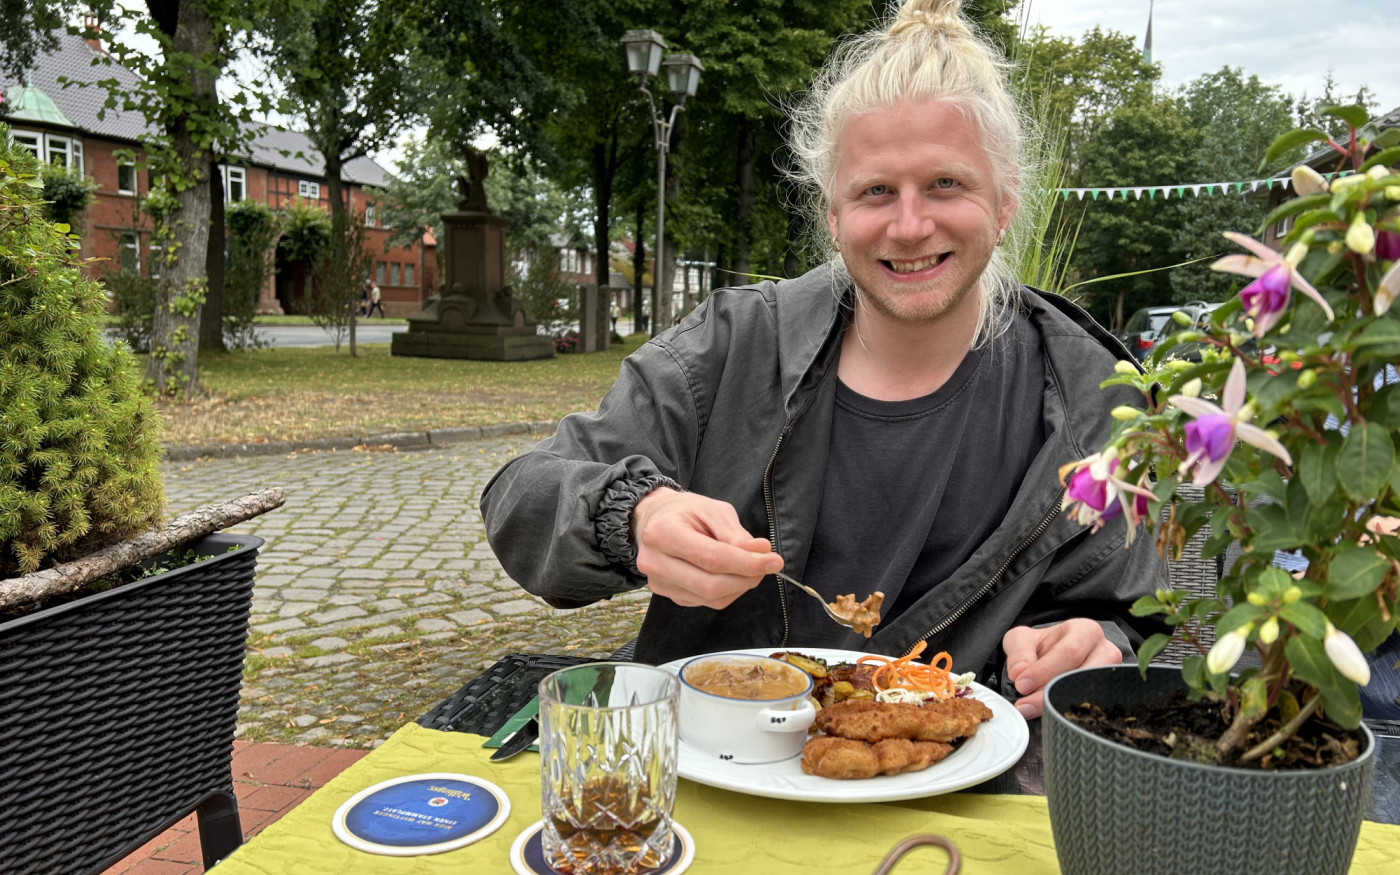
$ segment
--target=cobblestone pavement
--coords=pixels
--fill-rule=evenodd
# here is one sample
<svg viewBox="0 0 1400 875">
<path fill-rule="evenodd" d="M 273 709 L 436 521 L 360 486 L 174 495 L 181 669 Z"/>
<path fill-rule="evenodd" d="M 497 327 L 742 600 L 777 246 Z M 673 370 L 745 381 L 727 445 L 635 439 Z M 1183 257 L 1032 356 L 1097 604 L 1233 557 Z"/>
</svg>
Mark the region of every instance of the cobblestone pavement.
<svg viewBox="0 0 1400 875">
<path fill-rule="evenodd" d="M 420 715 L 509 652 L 538 652 L 604 657 L 636 635 L 648 599 L 645 591 L 573 611 L 557 611 L 520 589 L 505 573 L 488 547 L 478 505 L 481 489 L 503 462 L 534 445 L 541 435 L 510 435 L 437 448 L 375 452 L 318 452 L 167 462 L 164 469 L 171 515 L 275 485 L 286 490 L 286 505 L 229 531 L 258 535 L 267 541 L 259 556 L 238 734 L 248 740 L 367 748 Z"/>
</svg>

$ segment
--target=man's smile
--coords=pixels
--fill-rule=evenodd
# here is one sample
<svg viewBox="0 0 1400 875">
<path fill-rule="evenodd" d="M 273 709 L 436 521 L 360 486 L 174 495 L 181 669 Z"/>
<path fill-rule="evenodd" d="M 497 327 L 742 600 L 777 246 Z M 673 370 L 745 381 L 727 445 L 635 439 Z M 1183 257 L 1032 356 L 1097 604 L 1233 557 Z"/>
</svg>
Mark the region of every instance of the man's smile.
<svg viewBox="0 0 1400 875">
<path fill-rule="evenodd" d="M 941 264 L 952 252 L 945 252 L 936 255 L 914 260 L 881 260 L 881 264 L 893 272 L 903 274 L 918 272 Z"/>
</svg>

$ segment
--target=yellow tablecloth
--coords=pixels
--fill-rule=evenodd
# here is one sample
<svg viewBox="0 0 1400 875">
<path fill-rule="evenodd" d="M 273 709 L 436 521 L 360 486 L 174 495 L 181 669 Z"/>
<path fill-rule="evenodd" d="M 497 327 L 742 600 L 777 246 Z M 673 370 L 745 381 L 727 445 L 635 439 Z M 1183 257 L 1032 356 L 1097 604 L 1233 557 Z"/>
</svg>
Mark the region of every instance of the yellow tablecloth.
<svg viewBox="0 0 1400 875">
<path fill-rule="evenodd" d="M 217 875 L 355 875 L 359 873 L 428 875 L 510 873 L 509 848 L 516 837 L 541 816 L 537 754 L 525 753 L 503 763 L 491 763 L 479 736 L 434 731 L 409 723 L 370 756 L 360 760 L 217 867 Z M 897 841 L 915 833 L 935 833 L 951 838 L 962 851 L 966 875 L 1035 875 L 1058 872 L 1044 798 L 957 793 L 883 804 L 820 804 L 764 799 L 707 787 L 682 779 L 674 816 L 696 839 L 696 858 L 689 871 L 698 875 L 744 875 L 782 873 L 859 875 L 870 872 Z M 496 833 L 471 845 L 439 855 L 399 858 L 373 855 L 350 848 L 335 837 L 330 826 L 334 811 L 356 792 L 390 778 L 426 772 L 458 772 L 485 778 L 502 788 L 511 799 L 511 815 Z M 1400 826 L 1364 823 L 1351 875 L 1394 875 L 1400 871 Z M 943 855 L 935 848 L 922 848 L 911 853 L 896 871 L 942 871 Z"/>
</svg>

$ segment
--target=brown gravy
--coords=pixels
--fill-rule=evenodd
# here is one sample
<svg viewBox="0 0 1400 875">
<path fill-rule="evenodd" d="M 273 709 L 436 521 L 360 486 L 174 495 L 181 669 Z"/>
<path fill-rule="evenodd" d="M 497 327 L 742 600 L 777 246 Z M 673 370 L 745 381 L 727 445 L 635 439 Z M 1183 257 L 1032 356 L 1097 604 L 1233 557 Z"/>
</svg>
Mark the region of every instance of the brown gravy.
<svg viewBox="0 0 1400 875">
<path fill-rule="evenodd" d="M 720 661 L 698 664 L 686 672 L 685 679 L 692 686 L 704 692 L 723 697 L 750 700 L 776 700 L 800 694 L 807 688 L 809 680 L 802 671 L 771 661 L 757 660 L 751 663 Z"/>
</svg>

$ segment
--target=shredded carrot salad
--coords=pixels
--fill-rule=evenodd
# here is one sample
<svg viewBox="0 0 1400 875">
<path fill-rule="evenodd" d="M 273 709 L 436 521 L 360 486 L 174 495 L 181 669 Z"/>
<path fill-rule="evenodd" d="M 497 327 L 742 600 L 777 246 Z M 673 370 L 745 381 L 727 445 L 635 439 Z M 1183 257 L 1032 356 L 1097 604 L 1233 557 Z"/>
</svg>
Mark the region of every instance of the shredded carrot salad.
<svg viewBox="0 0 1400 875">
<path fill-rule="evenodd" d="M 955 695 L 955 684 L 951 673 L 952 661 L 950 654 L 941 652 L 932 657 L 929 664 L 915 663 L 914 659 L 921 655 L 928 643 L 921 640 L 909 653 L 895 659 L 876 655 L 863 656 L 857 661 L 862 664 L 880 664 L 871 679 L 878 690 L 901 689 L 919 693 L 930 693 L 941 699 L 949 698 Z"/>
</svg>

